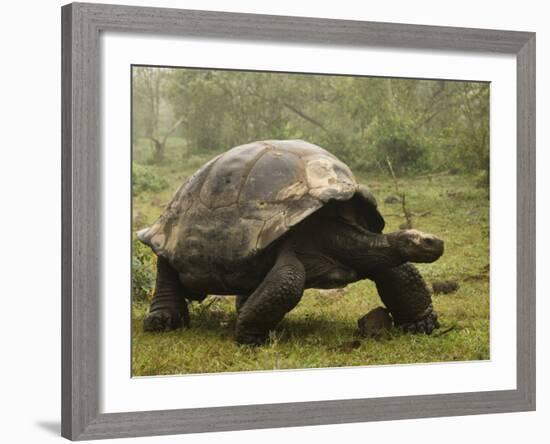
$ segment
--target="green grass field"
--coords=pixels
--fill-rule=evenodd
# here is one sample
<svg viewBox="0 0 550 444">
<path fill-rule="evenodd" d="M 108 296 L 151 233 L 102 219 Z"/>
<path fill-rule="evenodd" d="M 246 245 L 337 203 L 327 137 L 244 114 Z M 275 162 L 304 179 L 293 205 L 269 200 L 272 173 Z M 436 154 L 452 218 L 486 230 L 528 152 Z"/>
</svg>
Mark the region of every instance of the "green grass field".
<svg viewBox="0 0 550 444">
<path fill-rule="evenodd" d="M 365 339 L 358 336 L 357 320 L 373 308 L 381 305 L 374 284 L 368 281 L 358 282 L 338 291 L 307 290 L 299 306 L 286 316 L 265 346 L 255 348 L 238 346 L 233 339 L 235 320 L 234 297 L 209 296 L 201 303 L 190 303 L 191 328 L 163 333 L 143 333 L 142 325 L 153 289 L 151 283 L 141 285 L 145 296 L 134 295 L 132 307 L 132 361 L 133 375 L 138 376 L 308 368 L 478 360 L 490 359 L 489 316 L 489 207 L 488 190 L 477 185 L 478 177 L 459 175 L 424 175 L 417 177 L 399 177 L 399 186 L 406 195 L 407 206 L 413 213 L 414 228 L 435 234 L 445 240 L 445 255 L 434 264 L 422 264 L 418 267 L 428 281 L 443 279 L 459 281 L 460 289 L 454 294 L 433 296 L 433 304 L 440 317 L 441 328 L 430 336 L 405 334 L 395 329 L 381 339 Z M 153 222 L 183 179 L 193 173 L 209 156 L 179 156 L 178 160 L 164 165 L 146 165 L 146 143 L 140 140 L 135 147 L 134 163 L 141 165 L 163 183 L 142 187 L 133 200 L 133 232 Z M 381 212 L 386 220 L 386 231 L 396 230 L 404 221 L 400 204 L 385 204 L 385 197 L 396 194 L 394 184 L 390 176 L 381 172 L 375 176 L 356 174 L 357 180 L 368 185 L 378 199 Z M 153 273 L 154 259 L 152 253 L 140 249 L 148 274 Z M 173 155 L 185 151 L 174 137 L 168 148 Z"/>
</svg>

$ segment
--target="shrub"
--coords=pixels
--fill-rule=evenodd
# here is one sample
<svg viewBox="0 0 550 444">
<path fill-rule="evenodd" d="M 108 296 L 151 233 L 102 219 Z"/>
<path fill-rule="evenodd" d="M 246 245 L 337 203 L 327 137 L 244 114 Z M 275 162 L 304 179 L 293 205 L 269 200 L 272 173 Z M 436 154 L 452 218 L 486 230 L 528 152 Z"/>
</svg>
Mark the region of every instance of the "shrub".
<svg viewBox="0 0 550 444">
<path fill-rule="evenodd" d="M 377 157 L 380 163 L 385 163 L 386 157 L 390 159 L 395 170 L 401 172 L 411 172 L 418 171 L 425 167 L 426 161 L 425 151 L 423 147 L 411 139 L 401 138 L 397 136 L 391 136 L 380 141 L 376 147 Z"/>
<path fill-rule="evenodd" d="M 146 301 L 151 299 L 154 290 L 155 280 L 155 274 L 156 262 L 155 257 L 150 248 L 141 243 L 138 239 L 134 239 L 132 246 L 132 289 L 133 301 Z"/>
<path fill-rule="evenodd" d="M 144 191 L 157 192 L 161 191 L 168 186 L 168 182 L 161 176 L 156 173 L 151 167 L 135 163 L 134 162 L 132 169 L 132 188 L 134 195 L 136 195 Z"/>
<path fill-rule="evenodd" d="M 427 168 L 428 160 L 428 150 L 424 141 L 419 135 L 412 122 L 392 120 L 389 120 L 381 124 L 375 123 L 369 139 L 374 149 L 374 157 L 379 164 L 386 165 L 386 159 L 389 158 L 395 171 L 400 173 L 417 172 Z"/>
</svg>

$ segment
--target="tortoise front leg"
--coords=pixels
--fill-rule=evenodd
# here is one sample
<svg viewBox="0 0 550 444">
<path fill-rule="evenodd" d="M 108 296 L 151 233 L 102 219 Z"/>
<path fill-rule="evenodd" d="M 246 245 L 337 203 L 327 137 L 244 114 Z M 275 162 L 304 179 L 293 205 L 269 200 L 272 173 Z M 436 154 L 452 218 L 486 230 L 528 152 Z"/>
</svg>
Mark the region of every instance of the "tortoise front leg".
<svg viewBox="0 0 550 444">
<path fill-rule="evenodd" d="M 283 318 L 285 314 L 292 310 L 299 302 L 303 294 L 305 279 L 305 270 L 302 264 L 297 258 L 293 251 L 286 249 L 280 253 L 275 264 L 258 288 L 238 308 L 238 314 L 236 328 L 236 339 L 238 343 L 243 344 L 258 345 L 264 343 L 267 339 L 270 331 L 274 329 Z"/>
<path fill-rule="evenodd" d="M 189 325 L 189 314 L 186 300 L 183 296 L 183 289 L 179 279 L 178 273 L 172 268 L 166 259 L 159 257 L 157 259 L 157 266 L 156 287 L 149 313 L 145 318 L 143 327 L 146 332 L 168 331 Z"/>
<path fill-rule="evenodd" d="M 408 332 L 431 334 L 433 330 L 439 327 L 437 315 L 432 306 L 431 293 L 424 279 L 416 267 L 410 263 L 406 263 L 397 267 L 375 271 L 371 277 L 375 283 L 381 300 L 391 313 L 395 325 Z"/>
</svg>

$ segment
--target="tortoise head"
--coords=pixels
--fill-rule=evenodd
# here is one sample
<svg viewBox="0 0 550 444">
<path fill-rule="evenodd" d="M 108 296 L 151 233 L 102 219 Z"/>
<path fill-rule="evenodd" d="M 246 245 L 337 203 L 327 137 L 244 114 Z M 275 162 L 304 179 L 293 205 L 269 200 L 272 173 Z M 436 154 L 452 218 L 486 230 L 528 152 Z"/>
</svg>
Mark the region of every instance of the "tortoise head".
<svg viewBox="0 0 550 444">
<path fill-rule="evenodd" d="M 428 263 L 436 261 L 443 253 L 444 249 L 444 242 L 436 236 L 413 229 L 407 229 L 388 234 L 392 245 L 406 262 L 413 262 Z"/>
</svg>

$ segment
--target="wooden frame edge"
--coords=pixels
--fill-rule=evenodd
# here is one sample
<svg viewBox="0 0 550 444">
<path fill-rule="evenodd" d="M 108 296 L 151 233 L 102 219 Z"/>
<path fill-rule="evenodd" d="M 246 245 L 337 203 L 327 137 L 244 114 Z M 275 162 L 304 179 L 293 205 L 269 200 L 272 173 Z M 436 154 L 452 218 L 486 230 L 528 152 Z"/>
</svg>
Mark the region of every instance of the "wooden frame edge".
<svg viewBox="0 0 550 444">
<path fill-rule="evenodd" d="M 532 411 L 536 409 L 536 210 L 536 65 L 536 33 L 530 33 L 517 54 L 517 228 L 517 355 L 517 371 L 518 389 L 524 396 Z"/>
<path fill-rule="evenodd" d="M 92 24 L 92 17 L 82 4 L 62 6 L 62 232 L 62 436 L 76 440 L 99 415 L 99 403 L 98 386 L 99 339 L 100 243 L 96 240 L 100 229 L 100 174 L 98 86 L 99 80 L 98 47 L 99 35 L 97 27 Z"/>
</svg>

